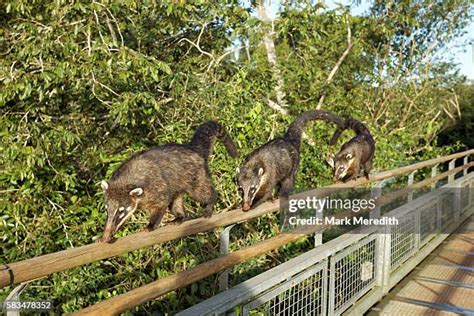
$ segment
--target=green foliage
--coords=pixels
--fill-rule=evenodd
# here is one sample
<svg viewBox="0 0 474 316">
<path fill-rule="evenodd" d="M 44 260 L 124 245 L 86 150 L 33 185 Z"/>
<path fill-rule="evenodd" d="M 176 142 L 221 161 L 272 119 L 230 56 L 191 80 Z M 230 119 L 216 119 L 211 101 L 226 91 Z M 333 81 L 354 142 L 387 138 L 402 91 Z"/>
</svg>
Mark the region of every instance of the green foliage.
<svg viewBox="0 0 474 316">
<path fill-rule="evenodd" d="M 439 145 L 458 144 L 463 148 L 467 149 L 470 148 L 474 148 L 474 85 L 472 84 L 463 83 L 456 86 L 452 91 L 453 95 L 451 102 L 446 104 L 456 108 L 454 115 L 448 120 L 439 138 Z"/>
<path fill-rule="evenodd" d="M 448 90 L 459 82 L 457 74 L 445 70 L 450 65 L 430 62 L 430 71 L 411 80 L 394 80 L 402 73 L 388 61 L 398 56 L 394 48 L 400 40 L 396 33 L 402 21 L 383 18 L 379 14 L 363 17 L 350 16 L 345 10 L 325 11 L 306 2 L 287 2 L 275 24 L 275 44 L 291 116 L 277 114 L 267 106 L 267 98 L 273 99 L 276 79 L 268 62 L 262 39 L 265 29 L 239 1 L 113 1 L 97 2 L 75 1 L 12 1 L 0 3 L 0 82 L 0 191 L 2 263 L 8 263 L 91 243 L 101 232 L 105 217 L 99 181 L 110 176 L 119 163 L 138 150 L 167 142 L 183 143 L 190 138 L 196 126 L 207 119 L 217 119 L 226 127 L 243 155 L 284 131 L 296 114 L 314 107 L 322 94 L 328 92 L 324 108 L 345 116 L 352 116 L 365 121 L 377 139 L 375 170 L 384 170 L 448 152 L 452 147 L 436 147 L 436 137 L 445 122 L 443 104 L 454 96 Z M 136 251 L 59 273 L 33 283 L 25 293 L 24 299 L 53 299 L 57 313 L 68 313 L 174 273 L 187 269 L 218 256 L 218 232 L 210 232 Z M 326 145 L 335 128 L 325 123 L 316 123 L 306 130 L 317 146 L 303 144 L 297 190 L 331 184 L 330 171 L 324 161 L 328 153 L 337 150 Z M 216 294 L 216 278 L 211 277 L 131 310 L 141 313 L 157 310 L 171 313 Z M 240 161 L 231 160 L 221 145 L 216 145 L 211 161 L 214 182 L 219 195 L 216 211 L 228 208 L 238 200 L 234 171 Z M 310 240 L 303 240 L 234 267 L 231 282 L 236 284 L 311 247 Z M 276 216 L 268 215 L 233 228 L 232 245 L 234 251 L 278 234 Z M 450 39 L 466 21 L 464 3 L 444 7 L 453 17 L 451 26 L 439 21 L 442 12 L 435 11 L 423 19 L 438 38 Z M 350 25 L 354 46 L 331 83 L 326 83 L 327 76 L 346 47 L 347 21 Z M 145 214 L 137 214 L 119 235 L 127 235 L 142 229 L 147 219 Z M 424 64 L 419 60 L 415 63 L 406 63 L 403 74 L 417 71 Z M 249 43 L 248 49 L 240 49 L 237 58 L 228 52 L 239 43 Z M 413 10 L 414 6 L 402 3 L 394 18 Z M 199 208 L 188 204 L 187 209 L 191 216 L 200 216 Z M 411 16 L 406 32 L 420 29 Z M 8 294 L 8 288 L 0 291 L 0 301 Z M 352 136 L 348 131 L 339 143 Z M 378 2 L 374 10 L 381 13 Z"/>
</svg>

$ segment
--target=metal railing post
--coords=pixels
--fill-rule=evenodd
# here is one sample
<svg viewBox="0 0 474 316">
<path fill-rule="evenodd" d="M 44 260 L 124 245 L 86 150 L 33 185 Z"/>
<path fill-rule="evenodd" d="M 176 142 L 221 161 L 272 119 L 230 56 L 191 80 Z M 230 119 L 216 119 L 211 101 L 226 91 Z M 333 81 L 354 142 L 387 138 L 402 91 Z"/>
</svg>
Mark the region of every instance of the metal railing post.
<svg viewBox="0 0 474 316">
<path fill-rule="evenodd" d="M 226 226 L 220 234 L 220 254 L 221 256 L 225 255 L 229 253 L 229 249 L 230 231 L 236 224 Z M 218 278 L 219 286 L 219 291 L 223 291 L 228 289 L 228 280 L 230 269 L 226 269 L 220 274 Z"/>
<path fill-rule="evenodd" d="M 423 224 L 421 220 L 421 208 L 416 208 L 412 211 L 414 212 L 415 222 L 415 227 L 414 238 L 415 244 L 414 246 L 417 251 L 421 246 L 421 225 Z"/>
<path fill-rule="evenodd" d="M 314 234 L 314 246 L 316 247 L 320 245 L 322 245 L 323 241 L 323 233 L 321 232 L 317 232 L 315 233 Z M 323 217 L 323 210 L 316 210 L 315 218 L 322 219 Z"/>
<path fill-rule="evenodd" d="M 4 303 L 4 304 L 9 301 L 20 301 L 20 297 L 21 293 L 25 290 L 28 284 L 29 283 L 21 283 L 21 284 L 14 288 L 10 294 L 7 297 Z M 6 311 L 6 315 L 9 316 L 20 316 L 20 310 L 13 310 L 7 309 Z"/>
<path fill-rule="evenodd" d="M 386 226 L 384 226 L 379 228 L 377 236 L 377 247 L 376 268 L 377 266 L 376 282 L 377 286 L 383 288 L 384 282 L 384 266 L 385 246 L 385 242 L 386 230 L 387 230 Z"/>
<path fill-rule="evenodd" d="M 466 155 L 463 159 L 463 165 L 467 165 L 469 160 L 469 155 Z M 468 168 L 467 168 L 463 170 L 463 176 L 466 176 L 468 172 Z"/>
<path fill-rule="evenodd" d="M 455 167 L 455 165 L 456 159 L 452 159 L 449 163 L 449 167 L 448 168 L 449 170 L 453 170 Z M 455 175 L 456 174 L 452 174 L 448 176 L 448 183 L 450 183 L 454 181 Z"/>
<path fill-rule="evenodd" d="M 438 195 L 437 202 L 437 210 L 436 208 L 437 214 L 437 232 L 440 233 L 442 232 L 442 208 L 443 200 L 442 195 Z"/>
<path fill-rule="evenodd" d="M 378 234 L 378 241 L 377 270 L 376 280 L 378 286 L 380 286 L 382 295 L 388 293 L 390 277 L 390 268 L 391 234 L 391 230 L 390 226 L 385 226 L 381 228 Z M 372 188 L 371 193 L 371 197 L 375 199 L 382 197 L 382 190 L 386 183 L 393 179 L 395 177 L 390 177 L 379 182 Z M 381 216 L 381 207 L 376 203 L 376 208 L 370 212 L 370 218 L 377 218 Z"/>
<path fill-rule="evenodd" d="M 393 177 L 389 177 L 391 178 L 388 178 L 378 182 L 372 187 L 371 192 L 371 198 L 376 200 L 382 196 L 382 190 L 386 183 L 392 179 L 393 179 Z M 376 207 L 369 213 L 370 218 L 379 218 L 381 214 L 381 210 L 380 206 L 376 203 Z"/>
<path fill-rule="evenodd" d="M 380 289 L 381 297 L 388 293 L 390 286 L 390 262 L 391 240 L 391 227 L 387 225 L 379 228 L 377 239 L 377 245 L 376 270 L 376 284 Z"/>
<path fill-rule="evenodd" d="M 417 171 L 416 169 L 415 171 L 411 172 L 408 177 L 408 186 L 410 186 L 414 184 L 414 176 Z M 407 201 L 410 202 L 413 200 L 413 191 L 410 191 L 409 195 L 408 193 Z"/>
<path fill-rule="evenodd" d="M 455 187 L 448 188 L 448 190 L 455 190 L 454 195 L 454 213 L 456 225 L 458 224 L 460 218 L 461 212 L 461 198 L 462 186 L 462 182 L 458 182 L 455 186 Z"/>
<path fill-rule="evenodd" d="M 439 165 L 440 164 L 436 164 L 431 167 L 431 178 L 435 177 L 437 174 L 437 169 Z M 436 189 L 437 181 L 433 181 L 435 182 L 432 182 L 431 187 L 431 191 L 435 190 Z"/>
<path fill-rule="evenodd" d="M 387 294 L 390 290 L 390 281 L 391 259 L 391 226 L 386 226 L 384 234 L 383 256 L 382 265 L 382 277 L 381 275 L 382 281 L 381 286 L 383 295 Z"/>
</svg>

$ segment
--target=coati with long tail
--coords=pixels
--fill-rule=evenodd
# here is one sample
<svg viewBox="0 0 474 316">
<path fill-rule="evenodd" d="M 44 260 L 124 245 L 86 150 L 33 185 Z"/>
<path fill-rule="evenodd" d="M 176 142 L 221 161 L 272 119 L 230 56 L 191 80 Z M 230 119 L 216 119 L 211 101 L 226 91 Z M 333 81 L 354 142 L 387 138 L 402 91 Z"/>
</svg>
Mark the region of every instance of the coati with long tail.
<svg viewBox="0 0 474 316">
<path fill-rule="evenodd" d="M 274 189 L 278 188 L 278 196 L 287 198 L 293 189 L 296 175 L 298 170 L 300 149 L 302 134 L 305 126 L 308 121 L 317 120 L 325 120 L 330 121 L 342 126 L 344 120 L 327 111 L 317 110 L 309 110 L 301 114 L 289 127 L 286 134 L 267 143 L 255 150 L 247 156 L 242 166 L 237 168 L 239 189 L 243 197 L 242 211 L 247 211 L 273 197 L 273 193 Z"/>
<path fill-rule="evenodd" d="M 166 211 L 170 209 L 178 223 L 184 220 L 183 195 L 187 194 L 194 200 L 205 205 L 204 216 L 211 217 L 217 196 L 212 183 L 208 162 L 215 138 L 219 139 L 232 157 L 238 157 L 238 152 L 233 142 L 224 128 L 217 121 L 209 121 L 198 126 L 191 141 L 185 144 L 168 144 L 149 149 L 134 155 L 119 166 L 112 175 L 109 181 L 102 181 L 101 185 L 105 193 L 105 199 L 107 218 L 103 236 L 100 242 L 108 242 L 124 223 L 139 207 L 148 210 L 150 214 L 150 218 L 147 230 L 150 231 L 158 227 Z"/>
<path fill-rule="evenodd" d="M 336 155 L 331 155 L 328 159 L 328 163 L 333 169 L 333 181 L 338 182 L 345 182 L 357 178 L 361 170 L 363 170 L 364 176 L 369 180 L 369 174 L 372 167 L 372 162 L 375 150 L 375 142 L 370 132 L 366 126 L 359 121 L 351 118 L 347 118 L 342 126 L 338 125 L 338 129 L 337 129 L 329 143 L 330 145 L 334 145 L 341 134 L 346 129 L 352 129 L 357 135 L 344 144 Z"/>
</svg>

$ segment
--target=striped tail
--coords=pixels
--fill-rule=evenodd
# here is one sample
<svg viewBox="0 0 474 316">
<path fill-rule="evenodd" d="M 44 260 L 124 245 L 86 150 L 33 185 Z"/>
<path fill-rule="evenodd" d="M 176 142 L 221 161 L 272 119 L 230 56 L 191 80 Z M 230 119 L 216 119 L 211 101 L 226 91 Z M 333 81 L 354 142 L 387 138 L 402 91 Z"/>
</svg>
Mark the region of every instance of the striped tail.
<svg viewBox="0 0 474 316">
<path fill-rule="evenodd" d="M 300 147 L 302 134 L 307 123 L 307 122 L 315 120 L 324 120 L 332 122 L 336 124 L 338 128 L 343 128 L 345 125 L 345 121 L 341 118 L 328 111 L 318 110 L 310 110 L 304 112 L 297 118 L 290 125 L 285 136 L 294 146 L 298 148 Z"/>
<path fill-rule="evenodd" d="M 329 143 L 330 145 L 334 145 L 344 130 L 348 129 L 352 129 L 357 135 L 362 134 L 366 134 L 371 136 L 371 134 L 367 127 L 364 124 L 357 120 L 352 118 L 349 118 L 345 120 L 344 124 L 342 124 L 342 128 L 339 124 L 337 129 L 331 139 Z"/>
<path fill-rule="evenodd" d="M 203 157 L 207 160 L 210 156 L 213 145 L 215 138 L 219 139 L 223 144 L 230 155 L 235 158 L 239 155 L 238 151 L 235 145 L 225 129 L 221 124 L 216 121 L 210 121 L 205 122 L 199 125 L 194 134 L 192 139 L 189 144 L 189 147 L 196 151 Z"/>
</svg>

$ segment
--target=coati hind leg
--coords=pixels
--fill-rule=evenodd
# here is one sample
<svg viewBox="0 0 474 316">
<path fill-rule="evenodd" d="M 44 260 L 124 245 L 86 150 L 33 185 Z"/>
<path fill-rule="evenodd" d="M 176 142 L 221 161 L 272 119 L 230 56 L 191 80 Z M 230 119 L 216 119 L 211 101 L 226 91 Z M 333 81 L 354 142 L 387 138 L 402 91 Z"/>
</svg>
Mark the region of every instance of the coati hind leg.
<svg viewBox="0 0 474 316">
<path fill-rule="evenodd" d="M 200 203 L 205 205 L 204 208 L 204 217 L 211 217 L 213 212 L 214 205 L 217 199 L 217 194 L 213 187 L 210 177 L 202 177 L 201 181 L 197 185 L 187 192 L 192 199 Z"/>
<path fill-rule="evenodd" d="M 171 203 L 169 209 L 170 207 L 171 212 L 175 217 L 176 218 L 171 221 L 170 221 L 166 223 L 174 224 L 178 224 L 182 223 L 185 219 L 184 205 L 183 202 L 183 194 L 178 194 Z"/>
<path fill-rule="evenodd" d="M 363 167 L 363 172 L 366 179 L 369 180 L 369 174 L 371 170 L 372 166 L 372 159 L 369 159 L 368 161 L 363 164 L 362 169 Z"/>
<path fill-rule="evenodd" d="M 288 227 L 289 221 L 288 211 L 289 209 L 289 194 L 293 191 L 295 179 L 295 174 L 293 173 L 288 177 L 284 179 L 280 182 L 280 188 L 278 192 L 278 196 L 280 197 L 280 204 L 281 208 L 280 213 L 281 231 L 283 231 L 284 227 Z"/>
<path fill-rule="evenodd" d="M 292 175 L 284 179 L 280 182 L 280 187 L 278 192 L 278 196 L 281 197 L 285 197 L 287 198 L 292 191 L 294 187 L 295 178 L 294 175 Z"/>
</svg>

